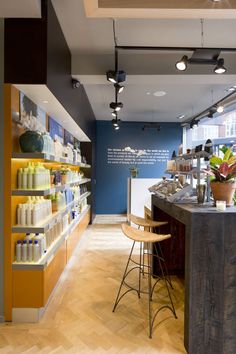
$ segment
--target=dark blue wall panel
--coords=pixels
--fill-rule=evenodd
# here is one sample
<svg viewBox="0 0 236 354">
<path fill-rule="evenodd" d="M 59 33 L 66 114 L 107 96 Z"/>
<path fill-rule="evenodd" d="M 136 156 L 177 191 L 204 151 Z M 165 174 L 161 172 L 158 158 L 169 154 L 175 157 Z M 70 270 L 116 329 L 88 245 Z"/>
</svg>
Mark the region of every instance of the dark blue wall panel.
<svg viewBox="0 0 236 354">
<path fill-rule="evenodd" d="M 144 125 L 143 123 L 130 122 L 122 123 L 120 130 L 116 131 L 112 128 L 111 122 L 105 121 L 97 121 L 97 138 L 96 161 L 96 175 L 97 179 L 96 194 L 96 214 L 115 214 L 126 213 L 127 197 L 127 179 L 130 175 L 129 169 L 133 164 L 114 164 L 108 163 L 108 149 L 123 149 L 128 146 L 133 149 L 144 150 L 153 150 L 170 151 L 165 153 L 170 160 L 173 150 L 177 150 L 182 140 L 182 129 L 178 123 L 160 123 L 161 129 L 159 132 L 155 129 L 142 129 Z M 153 164 L 138 164 L 140 178 L 157 178 L 162 177 L 166 168 L 166 157 L 163 161 L 158 161 Z"/>
</svg>

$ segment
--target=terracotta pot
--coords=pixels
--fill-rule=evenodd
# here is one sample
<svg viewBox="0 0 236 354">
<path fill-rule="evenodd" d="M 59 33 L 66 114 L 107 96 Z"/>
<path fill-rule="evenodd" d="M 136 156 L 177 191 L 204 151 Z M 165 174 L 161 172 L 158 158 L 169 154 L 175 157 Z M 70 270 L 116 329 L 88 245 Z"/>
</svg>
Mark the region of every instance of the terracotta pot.
<svg viewBox="0 0 236 354">
<path fill-rule="evenodd" d="M 61 184 L 66 184 L 67 178 L 66 174 L 61 174 Z"/>
<path fill-rule="evenodd" d="M 236 183 L 229 183 L 215 182 L 211 182 L 211 188 L 214 200 L 216 203 L 216 200 L 219 200 L 226 201 L 226 206 L 231 206 L 234 204 L 233 199 L 234 193 L 236 189 Z"/>
</svg>

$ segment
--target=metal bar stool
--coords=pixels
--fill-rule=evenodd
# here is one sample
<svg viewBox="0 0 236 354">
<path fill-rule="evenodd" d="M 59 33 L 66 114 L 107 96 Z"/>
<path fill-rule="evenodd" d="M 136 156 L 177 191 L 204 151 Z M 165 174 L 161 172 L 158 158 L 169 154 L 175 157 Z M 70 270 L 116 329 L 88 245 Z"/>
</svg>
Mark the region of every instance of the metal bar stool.
<svg viewBox="0 0 236 354">
<path fill-rule="evenodd" d="M 138 226 L 138 228 L 143 227 L 145 231 L 147 228 L 149 232 L 153 232 L 158 233 L 160 232 L 160 227 L 168 224 L 168 221 L 156 221 L 149 219 L 143 218 L 132 214 L 128 214 L 128 222 L 132 222 Z M 169 283 L 172 289 L 174 289 L 173 288 L 170 276 L 168 272 L 168 271 L 165 260 L 160 243 L 159 242 L 157 243 L 158 247 L 160 256 L 163 263 L 164 269 L 167 276 L 167 280 Z M 144 243 L 140 243 L 141 250 L 143 259 L 144 259 L 145 249 L 145 241 Z"/>
<path fill-rule="evenodd" d="M 121 299 L 128 293 L 131 291 L 137 292 L 139 299 L 141 293 L 148 294 L 148 311 L 149 333 L 149 337 L 152 338 L 152 332 L 155 319 L 158 313 L 164 308 L 168 308 L 173 314 L 175 318 L 177 318 L 169 287 L 169 284 L 163 270 L 161 258 L 158 254 L 157 248 L 155 244 L 156 242 L 160 242 L 167 239 L 171 237 L 170 233 L 166 235 L 157 234 L 147 231 L 139 230 L 130 226 L 126 224 L 122 224 L 121 226 L 124 234 L 133 241 L 131 249 L 125 269 L 115 302 L 113 309 L 113 313 L 114 312 Z M 151 304 L 154 292 L 155 287 L 159 280 L 164 280 L 165 286 L 166 287 L 168 296 L 170 300 L 170 305 L 164 305 L 158 308 L 156 312 L 152 313 L 152 308 Z M 133 252 L 136 241 L 140 243 L 146 242 L 148 247 L 147 260 L 147 264 L 142 264 L 141 255 L 141 251 L 140 253 L 139 262 L 135 261 L 132 257 Z M 161 272 L 161 276 L 152 286 L 152 257 L 157 257 L 159 264 Z M 135 269 L 139 269 L 139 274 L 138 287 L 136 288 L 130 285 L 126 280 L 127 276 Z M 144 272 L 147 276 L 147 291 L 141 289 L 141 283 L 140 270 L 143 266 L 145 268 Z M 124 286 L 129 289 L 121 294 L 122 288 Z M 152 254 L 152 245 L 155 249 L 156 254 Z M 130 268 L 128 268 L 131 261 L 135 265 Z"/>
</svg>

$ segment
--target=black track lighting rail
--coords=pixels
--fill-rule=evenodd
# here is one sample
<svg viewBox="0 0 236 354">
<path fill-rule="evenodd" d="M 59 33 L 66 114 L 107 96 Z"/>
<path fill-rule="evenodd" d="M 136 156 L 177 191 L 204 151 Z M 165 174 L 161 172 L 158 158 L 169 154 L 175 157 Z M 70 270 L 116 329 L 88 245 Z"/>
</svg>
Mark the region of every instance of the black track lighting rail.
<svg viewBox="0 0 236 354">
<path fill-rule="evenodd" d="M 234 92 L 231 92 L 223 98 L 213 104 L 207 108 L 196 115 L 183 122 L 182 125 L 190 124 L 197 121 L 200 121 L 200 119 L 205 117 L 210 113 L 216 113 L 216 107 L 224 103 L 227 99 L 236 94 L 236 91 L 232 91 Z"/>
<path fill-rule="evenodd" d="M 224 52 L 236 52 L 236 47 L 234 48 L 224 48 L 204 47 L 170 47 L 150 46 L 131 46 L 117 45 L 116 47 L 115 45 L 115 50 L 133 50 L 156 51 L 186 51 L 193 52 L 197 50 L 208 50 Z"/>
</svg>

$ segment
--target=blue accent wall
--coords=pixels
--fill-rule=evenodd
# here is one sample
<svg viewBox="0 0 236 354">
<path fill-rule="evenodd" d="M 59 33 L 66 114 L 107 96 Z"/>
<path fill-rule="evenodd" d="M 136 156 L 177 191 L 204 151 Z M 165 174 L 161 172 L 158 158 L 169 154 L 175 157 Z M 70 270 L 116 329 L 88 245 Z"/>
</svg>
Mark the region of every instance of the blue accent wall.
<svg viewBox="0 0 236 354">
<path fill-rule="evenodd" d="M 161 130 L 147 128 L 143 131 L 144 123 L 134 122 L 123 122 L 119 131 L 113 129 L 111 122 L 105 121 L 96 121 L 97 127 L 96 168 L 96 214 L 120 214 L 126 213 L 127 205 L 127 179 L 130 175 L 129 168 L 135 165 L 139 168 L 139 178 L 159 178 L 163 176 L 166 169 L 166 160 L 171 158 L 174 149 L 176 152 L 182 140 L 182 129 L 179 123 L 160 123 Z M 118 150 L 118 154 L 123 154 L 119 150 L 126 147 L 130 147 L 133 149 L 144 150 L 148 151 L 149 156 L 144 156 L 147 162 L 142 163 L 142 158 L 135 158 L 134 163 L 126 163 L 122 164 L 122 162 L 114 163 L 115 159 L 109 163 L 108 151 L 112 151 L 111 154 L 114 154 L 114 150 Z M 162 154 L 163 158 L 154 159 L 150 158 L 154 151 L 158 151 L 153 154 Z"/>
</svg>

